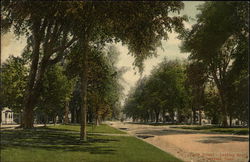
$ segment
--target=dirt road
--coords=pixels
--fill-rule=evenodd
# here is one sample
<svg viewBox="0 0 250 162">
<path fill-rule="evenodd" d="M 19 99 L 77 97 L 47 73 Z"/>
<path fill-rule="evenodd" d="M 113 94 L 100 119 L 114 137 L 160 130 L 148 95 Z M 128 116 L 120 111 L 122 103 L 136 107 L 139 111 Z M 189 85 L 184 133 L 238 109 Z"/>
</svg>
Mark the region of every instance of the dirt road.
<svg viewBox="0 0 250 162">
<path fill-rule="evenodd" d="M 167 126 L 154 126 L 138 124 L 115 122 L 109 122 L 108 124 L 114 127 L 124 131 L 139 138 L 179 158 L 185 161 L 194 162 L 214 161 L 219 162 L 247 162 L 249 158 L 249 137 L 242 135 L 234 135 L 210 133 L 202 133 L 198 131 L 178 129 Z"/>
</svg>

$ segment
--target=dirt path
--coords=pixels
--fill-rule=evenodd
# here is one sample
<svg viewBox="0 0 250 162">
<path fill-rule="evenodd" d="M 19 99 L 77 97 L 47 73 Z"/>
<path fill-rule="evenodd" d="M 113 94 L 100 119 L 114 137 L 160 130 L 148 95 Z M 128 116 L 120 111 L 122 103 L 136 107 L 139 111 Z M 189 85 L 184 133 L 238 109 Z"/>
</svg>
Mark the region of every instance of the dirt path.
<svg viewBox="0 0 250 162">
<path fill-rule="evenodd" d="M 185 161 L 200 162 L 208 161 L 225 162 L 247 162 L 249 158 L 249 137 L 241 135 L 232 135 L 213 133 L 204 133 L 197 131 L 191 130 L 187 130 L 172 128 L 168 126 L 155 126 L 136 124 L 116 122 L 109 122 L 108 124 L 114 127 L 125 131 L 130 134 L 138 137 L 151 144 Z"/>
</svg>

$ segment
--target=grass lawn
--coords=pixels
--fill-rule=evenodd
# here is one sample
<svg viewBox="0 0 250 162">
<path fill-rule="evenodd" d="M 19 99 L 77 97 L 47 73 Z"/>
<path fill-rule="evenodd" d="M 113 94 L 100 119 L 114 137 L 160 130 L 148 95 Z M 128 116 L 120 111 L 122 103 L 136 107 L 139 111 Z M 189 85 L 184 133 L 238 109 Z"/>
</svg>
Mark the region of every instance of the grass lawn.
<svg viewBox="0 0 250 162">
<path fill-rule="evenodd" d="M 244 135 L 248 135 L 249 133 L 249 128 L 243 128 L 235 127 L 229 128 L 225 128 L 213 126 L 190 126 L 192 127 L 188 126 L 184 126 L 182 127 L 171 127 L 174 128 L 188 129 L 195 130 L 200 130 L 208 132 L 216 132 L 230 134 Z"/>
<path fill-rule="evenodd" d="M 174 157 L 147 143 L 134 137 L 128 136 L 115 136 L 115 133 L 124 133 L 106 125 L 102 125 L 92 131 L 95 132 L 114 133 L 114 136 L 109 136 L 89 134 L 87 142 L 81 142 L 79 139 L 79 126 L 63 125 L 46 128 L 38 128 L 30 130 L 1 130 L 1 162 L 73 162 L 80 162 L 97 161 L 103 162 L 107 161 L 112 162 L 121 162 L 125 161 L 132 162 L 142 162 L 146 161 L 151 162 L 157 161 L 161 162 L 170 161 L 181 161 Z M 93 129 L 89 125 L 88 130 Z"/>
</svg>

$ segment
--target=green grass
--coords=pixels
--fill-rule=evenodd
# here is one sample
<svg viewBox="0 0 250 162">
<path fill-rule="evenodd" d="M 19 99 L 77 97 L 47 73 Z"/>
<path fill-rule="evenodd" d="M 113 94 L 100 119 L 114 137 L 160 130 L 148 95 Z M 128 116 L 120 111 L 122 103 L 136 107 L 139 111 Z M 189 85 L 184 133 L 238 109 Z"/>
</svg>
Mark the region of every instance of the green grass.
<svg viewBox="0 0 250 162">
<path fill-rule="evenodd" d="M 77 129 L 77 126 L 64 125 L 60 126 L 55 126 L 58 128 L 38 128 L 31 130 L 1 130 L 1 162 L 82 162 L 80 161 L 87 162 L 91 161 L 104 162 L 108 161 L 111 162 L 135 162 L 174 161 L 181 161 L 174 157 L 147 143 L 134 137 L 130 136 L 109 136 L 88 134 L 88 142 L 83 142 L 79 140 L 79 132 L 66 131 Z M 106 130 L 109 132 L 116 132 L 107 125 L 103 125 L 96 129 L 97 133 Z"/>
<path fill-rule="evenodd" d="M 190 127 L 188 126 L 184 126 L 182 127 L 171 127 L 174 128 L 188 129 L 195 130 L 201 130 L 207 132 L 215 132 L 229 134 L 245 135 L 248 135 L 249 133 L 249 128 L 241 128 L 237 127 L 231 128 L 225 128 L 213 126 L 194 126 Z"/>
<path fill-rule="evenodd" d="M 126 133 L 117 129 L 111 127 L 105 124 L 102 124 L 98 126 L 88 124 L 87 127 L 87 132 L 90 133 L 102 133 L 119 134 L 126 134 Z M 47 128 L 52 129 L 65 131 L 69 130 L 71 131 L 75 131 L 79 132 L 80 128 L 80 126 L 78 125 L 57 125 L 53 126 L 50 126 Z"/>
</svg>

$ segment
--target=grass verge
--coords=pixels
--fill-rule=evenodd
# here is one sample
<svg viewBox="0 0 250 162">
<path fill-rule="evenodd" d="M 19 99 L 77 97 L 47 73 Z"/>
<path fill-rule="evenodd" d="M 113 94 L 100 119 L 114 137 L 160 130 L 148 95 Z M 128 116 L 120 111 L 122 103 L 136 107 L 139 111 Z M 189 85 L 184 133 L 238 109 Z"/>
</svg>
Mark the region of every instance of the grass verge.
<svg viewBox="0 0 250 162">
<path fill-rule="evenodd" d="M 134 137 L 128 136 L 109 136 L 88 134 L 88 142 L 80 142 L 78 132 L 74 133 L 72 131 L 77 131 L 77 127 L 69 125 L 60 125 L 53 128 L 38 128 L 30 130 L 1 130 L 1 161 L 4 162 L 72 162 L 87 162 L 91 161 L 104 162 L 108 161 L 111 162 L 139 162 L 149 161 L 151 162 L 174 161 L 181 161 L 174 157 L 147 143 Z M 112 128 L 106 125 L 102 125 L 100 128 L 96 128 L 96 132 L 101 132 L 105 133 L 116 132 Z"/>
</svg>

